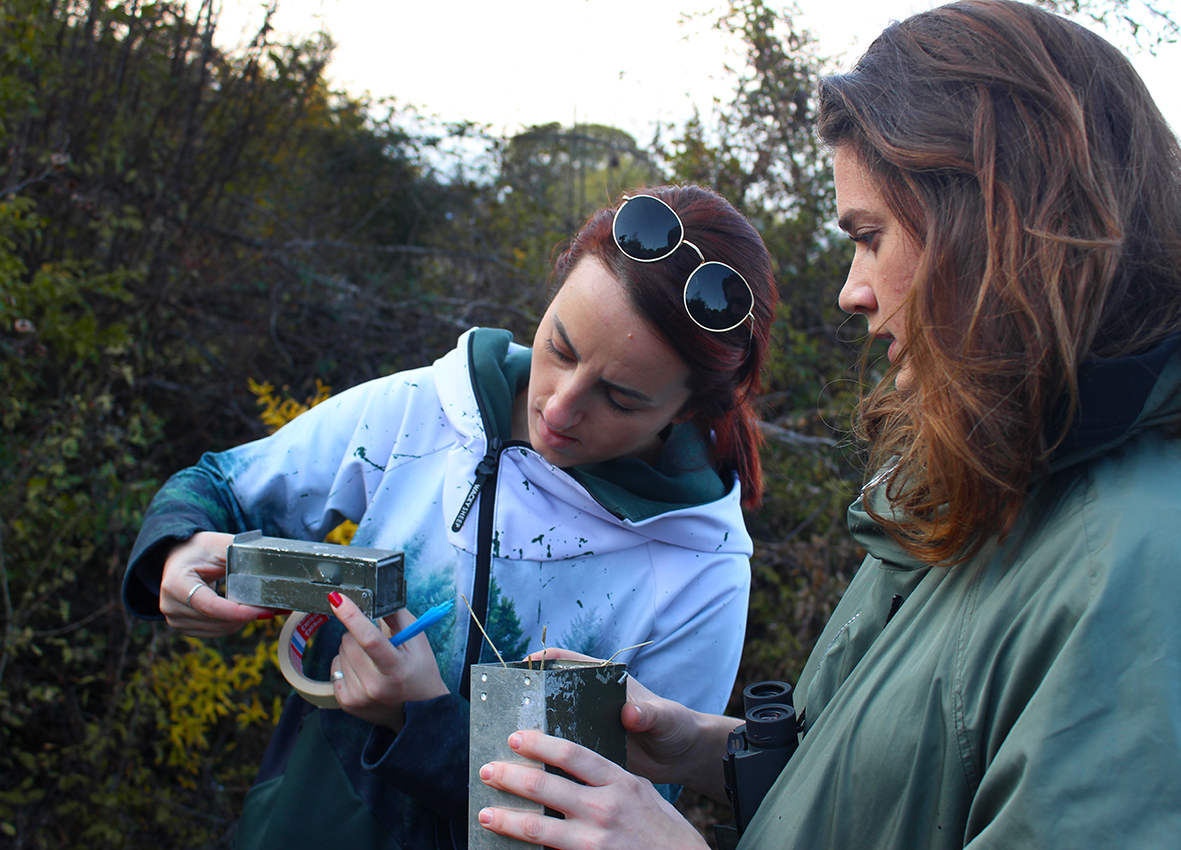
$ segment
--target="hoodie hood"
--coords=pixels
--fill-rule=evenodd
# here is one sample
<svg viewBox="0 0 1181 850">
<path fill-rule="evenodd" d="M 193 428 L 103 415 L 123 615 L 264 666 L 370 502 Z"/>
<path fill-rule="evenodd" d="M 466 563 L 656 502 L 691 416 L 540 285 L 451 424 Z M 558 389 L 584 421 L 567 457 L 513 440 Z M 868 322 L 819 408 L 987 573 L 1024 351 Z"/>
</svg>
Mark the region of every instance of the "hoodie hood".
<svg viewBox="0 0 1181 850">
<path fill-rule="evenodd" d="M 494 552 L 499 557 L 529 560 L 567 559 L 625 549 L 653 540 L 707 553 L 751 554 L 752 546 L 741 514 L 740 491 L 736 479 L 727 486 L 709 464 L 705 443 L 696 428 L 687 422 L 675 427 L 654 466 L 636 459 L 621 459 L 564 470 L 552 465 L 526 443 L 510 441 L 512 400 L 528 385 L 530 350 L 513 342 L 508 331 L 475 328 L 462 335 L 456 348 L 435 362 L 442 412 L 458 435 L 444 488 L 444 508 L 449 516 L 457 515 L 472 487 L 480 461 L 500 444 L 496 507 L 496 528 L 546 517 L 533 534 L 513 534 L 512 544 Z M 453 534 L 452 544 L 474 552 L 476 523 L 468 521 Z M 516 477 L 515 486 L 501 486 Z"/>
</svg>

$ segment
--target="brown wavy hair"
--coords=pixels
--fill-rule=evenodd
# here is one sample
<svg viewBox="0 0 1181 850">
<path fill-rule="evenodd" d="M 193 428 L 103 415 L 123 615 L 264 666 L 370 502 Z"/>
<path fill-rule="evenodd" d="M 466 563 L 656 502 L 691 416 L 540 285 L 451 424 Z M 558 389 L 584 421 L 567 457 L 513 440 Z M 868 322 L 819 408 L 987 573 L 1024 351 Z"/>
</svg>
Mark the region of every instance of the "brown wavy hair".
<svg viewBox="0 0 1181 850">
<path fill-rule="evenodd" d="M 688 411 L 709 445 L 711 460 L 718 471 L 738 473 L 744 507 L 753 507 L 761 501 L 763 487 L 760 456 L 761 434 L 753 405 L 761 389 L 761 374 L 770 343 L 770 329 L 778 299 L 772 260 L 758 231 L 731 204 L 715 192 L 697 185 L 669 185 L 625 191 L 627 198 L 643 194 L 657 197 L 674 209 L 684 225 L 685 239 L 698 246 L 706 260 L 724 262 L 741 273 L 755 294 L 752 318 L 732 330 L 716 334 L 700 328 L 689 316 L 682 300 L 686 280 L 701 261 L 692 249 L 684 245 L 669 258 L 658 262 L 637 262 L 624 255 L 615 244 L 611 231 L 615 212 L 622 200 L 593 214 L 555 262 L 551 290 L 555 294 L 580 260 L 592 255 L 620 282 L 637 312 L 661 336 L 689 367 L 691 373 Z"/>
<path fill-rule="evenodd" d="M 1100 37 L 1060 17 L 1010 0 L 966 0 L 911 17 L 884 30 L 850 73 L 825 79 L 818 90 L 818 130 L 830 147 L 847 147 L 872 174 L 889 208 L 922 249 L 905 310 L 907 341 L 901 360 L 913 363 L 913 385 L 903 392 L 892 387 L 900 362 L 862 400 L 857 430 L 870 446 L 871 469 L 888 470 L 880 479 L 891 510 L 876 518 L 911 554 L 928 563 L 954 563 L 972 557 L 989 538 L 1011 532 L 1028 493 L 1068 430 L 1078 406 L 1078 367 L 1085 359 L 1119 357 L 1142 351 L 1181 327 L 1181 156 L 1176 139 L 1128 59 Z"/>
</svg>

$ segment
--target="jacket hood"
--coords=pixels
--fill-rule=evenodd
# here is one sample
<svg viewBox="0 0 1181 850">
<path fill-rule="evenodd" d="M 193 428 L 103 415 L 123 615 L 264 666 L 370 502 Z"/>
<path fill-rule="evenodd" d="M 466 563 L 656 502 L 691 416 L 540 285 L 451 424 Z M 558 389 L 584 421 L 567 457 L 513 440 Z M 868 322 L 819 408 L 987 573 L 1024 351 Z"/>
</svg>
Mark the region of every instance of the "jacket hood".
<svg viewBox="0 0 1181 850">
<path fill-rule="evenodd" d="M 1181 336 L 1180 332 L 1170 336 L 1148 352 L 1127 358 L 1087 361 L 1079 371 L 1079 407 L 1074 426 L 1051 460 L 1050 475 L 1108 453 L 1146 429 L 1181 425 Z M 863 487 L 860 496 L 848 509 L 848 525 L 855 539 L 887 569 L 915 570 L 930 566 L 913 558 L 872 519 L 865 507 L 865 500 L 870 499 L 876 513 L 887 516 L 890 510 L 883 488 L 873 486 L 885 475 L 882 471 Z"/>
<path fill-rule="evenodd" d="M 498 557 L 544 560 L 571 558 L 629 548 L 654 540 L 701 552 L 751 554 L 752 546 L 740 508 L 740 489 L 736 479 L 728 486 L 709 464 L 706 445 L 695 427 L 688 423 L 675 426 L 654 466 L 632 457 L 563 470 L 551 464 L 525 443 L 511 441 L 511 410 L 514 397 L 528 385 L 530 349 L 514 343 L 508 331 L 475 328 L 462 335 L 456 348 L 436 361 L 438 391 L 447 424 L 457 432 L 454 463 L 449 464 L 444 494 L 445 511 L 454 516 L 471 490 L 479 462 L 499 444 L 499 481 L 518 476 L 526 486 L 498 487 L 496 503 L 497 528 L 513 522 L 535 522 L 544 516 L 544 529 L 538 524 L 536 536 L 515 534 L 511 550 L 497 552 Z M 474 522 L 467 522 L 456 534 L 455 544 L 465 549 L 474 543 Z"/>
<path fill-rule="evenodd" d="M 1107 452 L 1146 429 L 1178 422 L 1181 416 L 1181 331 L 1166 338 L 1154 348 L 1144 353 L 1124 358 L 1086 361 L 1079 369 L 1079 406 L 1073 426 L 1051 461 L 1052 473 Z"/>
</svg>

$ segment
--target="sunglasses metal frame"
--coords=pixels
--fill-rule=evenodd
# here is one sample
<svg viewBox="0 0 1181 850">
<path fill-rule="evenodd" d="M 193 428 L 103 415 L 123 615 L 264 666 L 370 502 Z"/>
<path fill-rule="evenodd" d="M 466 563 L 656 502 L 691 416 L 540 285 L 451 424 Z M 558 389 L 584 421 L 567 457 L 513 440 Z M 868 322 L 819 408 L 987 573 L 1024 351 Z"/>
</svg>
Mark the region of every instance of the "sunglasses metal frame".
<svg viewBox="0 0 1181 850">
<path fill-rule="evenodd" d="M 673 208 L 663 200 L 652 195 L 638 195 L 633 197 L 624 195 L 621 203 L 615 212 L 612 224 L 612 235 L 618 250 L 630 259 L 642 263 L 656 262 L 669 258 L 683 245 L 690 247 L 698 255 L 700 262 L 686 279 L 682 295 L 685 309 L 691 320 L 704 330 L 714 333 L 724 333 L 739 327 L 752 317 L 755 302 L 753 290 L 744 276 L 730 265 L 717 261 L 706 261 L 702 252 L 695 244 L 685 238 L 686 229 L 679 216 Z M 740 279 L 746 287 L 750 300 L 750 306 L 743 317 L 737 322 L 725 328 L 715 328 L 704 324 L 695 316 L 689 306 L 689 287 L 695 276 L 704 268 L 711 265 L 721 267 L 730 271 Z M 642 198 L 648 199 L 657 203 L 666 209 L 676 222 L 680 230 L 680 234 L 675 245 L 661 255 L 645 259 L 636 256 L 624 248 L 616 228 L 620 214 L 630 202 Z"/>
</svg>

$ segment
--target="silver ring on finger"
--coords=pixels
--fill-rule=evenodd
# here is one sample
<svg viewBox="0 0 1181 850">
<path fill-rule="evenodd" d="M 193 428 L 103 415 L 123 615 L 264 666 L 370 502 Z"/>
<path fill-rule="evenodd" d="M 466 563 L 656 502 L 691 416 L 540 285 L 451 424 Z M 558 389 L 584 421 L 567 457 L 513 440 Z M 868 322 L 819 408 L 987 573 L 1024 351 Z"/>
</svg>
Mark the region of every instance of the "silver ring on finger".
<svg viewBox="0 0 1181 850">
<path fill-rule="evenodd" d="M 208 585 L 203 582 L 199 582 L 191 588 L 186 597 L 186 606 L 192 608 L 191 600 L 195 592 L 202 587 L 207 587 Z"/>
<path fill-rule="evenodd" d="M 344 674 L 342 670 L 338 670 L 331 673 L 330 680 L 334 682 L 344 679 Z"/>
</svg>

